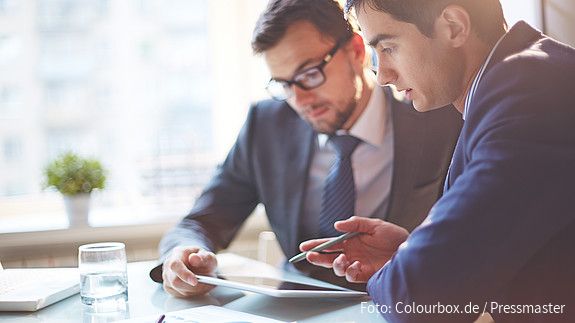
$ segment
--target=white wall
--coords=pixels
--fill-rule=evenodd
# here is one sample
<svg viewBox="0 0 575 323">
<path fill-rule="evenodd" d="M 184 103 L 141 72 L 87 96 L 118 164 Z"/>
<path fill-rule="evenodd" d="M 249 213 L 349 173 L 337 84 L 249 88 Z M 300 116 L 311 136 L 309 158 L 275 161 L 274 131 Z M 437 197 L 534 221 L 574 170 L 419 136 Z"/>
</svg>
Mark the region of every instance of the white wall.
<svg viewBox="0 0 575 323">
<path fill-rule="evenodd" d="M 575 47 L 575 0 L 545 0 L 546 4 L 544 8 L 545 12 L 546 28 L 546 33 L 552 37 Z"/>
<path fill-rule="evenodd" d="M 520 20 L 523 20 L 535 27 L 541 29 L 541 23 L 539 7 L 540 7 L 540 0 L 500 0 L 502 5 L 505 17 L 509 26 L 510 27 Z"/>
<path fill-rule="evenodd" d="M 575 47 L 575 0 L 500 0 L 507 22 L 510 27 L 520 20 L 524 20 L 533 26 L 541 30 L 545 30 L 545 33 L 558 40 Z M 545 14 L 545 26 L 543 26 L 542 15 L 542 8 Z M 543 1 L 544 7 L 540 7 Z"/>
</svg>

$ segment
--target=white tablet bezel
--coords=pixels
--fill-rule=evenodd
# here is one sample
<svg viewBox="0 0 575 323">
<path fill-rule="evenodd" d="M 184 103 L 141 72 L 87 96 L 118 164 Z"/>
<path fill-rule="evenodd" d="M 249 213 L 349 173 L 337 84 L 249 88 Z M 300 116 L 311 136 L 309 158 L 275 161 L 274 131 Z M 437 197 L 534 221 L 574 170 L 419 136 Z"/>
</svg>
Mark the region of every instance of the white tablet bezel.
<svg viewBox="0 0 575 323">
<path fill-rule="evenodd" d="M 366 292 L 356 291 L 335 286 L 327 287 L 283 278 L 271 277 L 261 277 L 306 285 L 335 289 L 340 289 L 327 291 L 319 290 L 280 290 L 261 286 L 251 285 L 246 283 L 209 276 L 197 275 L 196 276 L 199 282 L 207 284 L 232 288 L 247 291 L 263 294 L 275 297 L 292 298 L 303 297 L 333 297 L 338 298 L 367 296 Z M 244 277 L 253 277 L 255 276 L 241 275 L 231 275 L 229 276 Z"/>
</svg>

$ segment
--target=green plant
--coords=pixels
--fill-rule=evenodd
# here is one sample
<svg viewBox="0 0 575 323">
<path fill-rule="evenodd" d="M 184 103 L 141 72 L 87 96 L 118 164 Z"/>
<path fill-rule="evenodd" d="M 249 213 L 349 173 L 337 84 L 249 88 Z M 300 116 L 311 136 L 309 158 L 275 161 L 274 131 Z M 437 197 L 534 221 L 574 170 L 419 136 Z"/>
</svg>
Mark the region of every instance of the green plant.
<svg viewBox="0 0 575 323">
<path fill-rule="evenodd" d="M 47 165 L 44 171 L 46 178 L 46 187 L 54 187 L 60 192 L 65 195 L 74 195 L 91 192 L 95 189 L 104 189 L 106 177 L 105 171 L 98 160 L 81 157 L 71 152 L 68 152 L 61 155 Z"/>
</svg>

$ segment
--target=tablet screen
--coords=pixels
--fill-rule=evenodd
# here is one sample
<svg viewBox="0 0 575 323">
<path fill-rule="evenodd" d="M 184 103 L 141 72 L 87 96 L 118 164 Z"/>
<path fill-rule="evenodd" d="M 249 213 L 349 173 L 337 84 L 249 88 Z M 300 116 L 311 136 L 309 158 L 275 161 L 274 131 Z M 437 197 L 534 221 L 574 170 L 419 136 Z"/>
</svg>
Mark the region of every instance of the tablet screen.
<svg viewBox="0 0 575 323">
<path fill-rule="evenodd" d="M 340 289 L 330 288 L 317 286 L 298 283 L 271 278 L 263 277 L 245 276 L 241 276 L 225 275 L 219 274 L 218 278 L 230 281 L 242 283 L 250 285 L 279 290 L 298 290 L 321 291 L 343 291 Z"/>
</svg>

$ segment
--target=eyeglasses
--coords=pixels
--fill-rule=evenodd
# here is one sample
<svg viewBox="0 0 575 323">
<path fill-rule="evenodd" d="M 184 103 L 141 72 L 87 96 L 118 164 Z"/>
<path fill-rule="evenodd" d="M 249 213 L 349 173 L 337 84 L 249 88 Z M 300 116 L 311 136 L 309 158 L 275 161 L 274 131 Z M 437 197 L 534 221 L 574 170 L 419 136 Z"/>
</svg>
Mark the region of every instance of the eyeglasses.
<svg viewBox="0 0 575 323">
<path fill-rule="evenodd" d="M 326 55 L 320 64 L 306 69 L 294 75 L 294 76 L 291 80 L 287 80 L 275 78 L 270 79 L 266 88 L 266 89 L 273 99 L 280 101 L 285 100 L 293 96 L 292 85 L 295 85 L 304 90 L 310 90 L 320 86 L 327 80 L 323 68 L 330 62 L 337 51 L 345 41 L 340 39 L 336 44 Z"/>
</svg>

